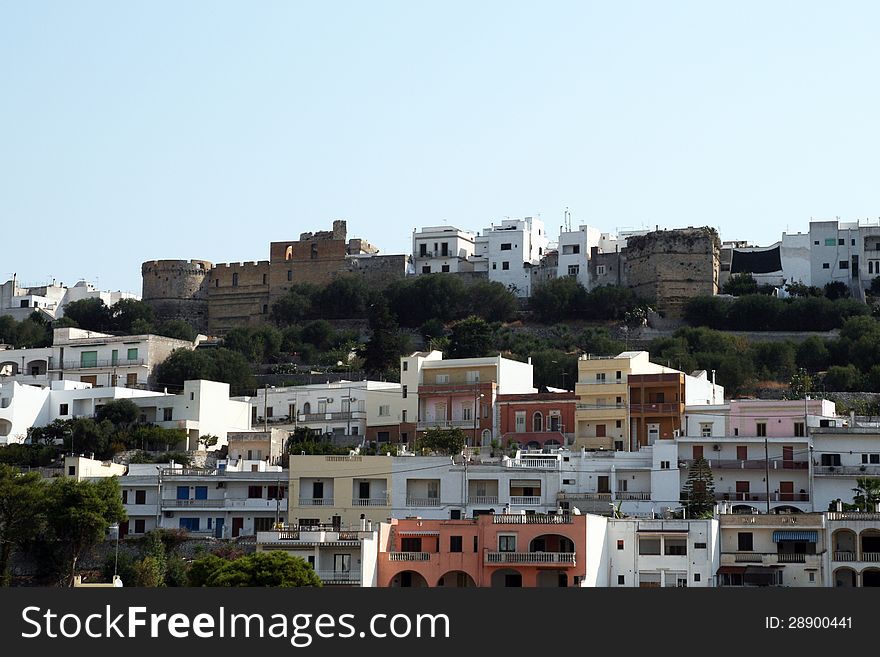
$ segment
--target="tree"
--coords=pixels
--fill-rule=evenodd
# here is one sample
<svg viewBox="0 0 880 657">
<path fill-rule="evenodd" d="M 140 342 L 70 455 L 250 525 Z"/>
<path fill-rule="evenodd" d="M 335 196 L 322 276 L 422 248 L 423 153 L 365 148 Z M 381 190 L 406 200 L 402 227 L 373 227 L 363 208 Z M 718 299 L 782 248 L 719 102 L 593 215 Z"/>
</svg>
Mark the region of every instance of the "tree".
<svg viewBox="0 0 880 657">
<path fill-rule="evenodd" d="M 0 585 L 8 586 L 10 582 L 8 567 L 13 551 L 20 548 L 38 534 L 39 530 L 38 518 L 44 505 L 44 486 L 38 473 L 21 473 L 10 465 L 0 464 Z"/>
<path fill-rule="evenodd" d="M 833 366 L 828 369 L 824 379 L 824 385 L 826 390 L 843 392 L 844 391 L 856 391 L 861 389 L 861 374 L 855 365 L 851 364 L 844 366 Z"/>
<path fill-rule="evenodd" d="M 461 453 L 466 443 L 467 434 L 460 428 L 445 429 L 438 427 L 434 427 L 426 430 L 421 438 L 416 441 L 416 449 L 422 452 L 432 452 L 438 455 L 455 455 Z"/>
<path fill-rule="evenodd" d="M 400 332 L 397 324 L 386 303 L 383 298 L 376 296 L 370 309 L 369 324 L 371 336 L 364 349 L 364 368 L 369 372 L 377 374 L 384 373 L 393 376 L 399 367 L 399 357 L 405 352 L 409 342 Z"/>
<path fill-rule="evenodd" d="M 106 420 L 110 421 L 116 428 L 124 428 L 129 426 L 137 420 L 140 414 L 140 409 L 134 402 L 129 399 L 120 399 L 107 402 L 96 409 L 95 419 L 99 422 Z"/>
<path fill-rule="evenodd" d="M 751 273 L 746 272 L 731 275 L 722 288 L 722 293 L 737 296 L 743 296 L 751 294 L 756 294 L 758 291 L 758 285 Z"/>
<path fill-rule="evenodd" d="M 141 332 L 143 328 L 147 328 L 147 332 L 151 331 L 155 316 L 153 308 L 144 301 L 132 299 L 122 299 L 109 308 L 110 324 L 109 329 L 127 334 L 136 334 L 134 327 L 138 327 L 137 333 Z"/>
<path fill-rule="evenodd" d="M 200 379 L 224 382 L 230 384 L 230 392 L 233 396 L 247 394 L 255 389 L 255 381 L 249 364 L 242 354 L 223 348 L 194 350 L 183 348 L 172 351 L 170 356 L 156 368 L 156 380 L 159 385 L 177 391 L 182 390 L 185 381 Z"/>
<path fill-rule="evenodd" d="M 501 283 L 496 281 L 479 281 L 470 285 L 467 289 L 467 307 L 469 315 L 476 315 L 490 321 L 505 322 L 512 320 L 519 309 L 519 304 L 516 296 Z"/>
<path fill-rule="evenodd" d="M 853 502 L 859 510 L 865 512 L 874 510 L 877 503 L 880 502 L 880 478 L 872 477 L 859 477 L 856 481 L 857 487 L 853 489 L 854 495 Z"/>
<path fill-rule="evenodd" d="M 278 325 L 283 327 L 298 322 L 311 316 L 313 304 L 313 299 L 315 299 L 319 289 L 313 285 L 301 283 L 292 286 L 286 295 L 274 303 L 271 310 L 271 318 Z"/>
<path fill-rule="evenodd" d="M 842 281 L 831 281 L 824 286 L 824 295 L 829 299 L 834 300 L 847 298 L 851 296 L 849 286 Z"/>
<path fill-rule="evenodd" d="M 330 319 L 351 318 L 361 318 L 366 316 L 369 302 L 370 291 L 363 279 L 352 275 L 346 275 L 335 279 L 318 292 L 316 305 L 321 309 L 321 317 Z"/>
<path fill-rule="evenodd" d="M 609 285 L 596 288 L 587 295 L 584 310 L 585 317 L 589 319 L 604 320 L 623 320 L 627 314 L 644 303 L 640 301 L 633 290 L 628 287 Z"/>
<path fill-rule="evenodd" d="M 211 555 L 197 560 L 192 564 L 189 576 L 191 585 L 200 585 L 196 582 L 203 582 L 203 586 L 218 587 L 321 587 L 322 583 L 312 567 L 303 559 L 281 551 L 269 551 L 240 557 L 231 561 Z"/>
<path fill-rule="evenodd" d="M 75 321 L 80 328 L 93 331 L 103 331 L 112 330 L 113 322 L 111 311 L 100 298 L 94 297 L 74 301 L 64 306 L 64 315 Z"/>
<path fill-rule="evenodd" d="M 792 375 L 789 385 L 789 391 L 787 395 L 787 399 L 804 399 L 814 388 L 814 383 L 812 378 L 804 369 L 800 369 Z"/>
<path fill-rule="evenodd" d="M 700 296 L 692 299 L 685 304 L 683 318 L 690 326 L 697 327 L 701 326 L 716 329 L 723 329 L 727 322 L 727 315 L 730 304 L 724 299 L 714 296 Z"/>
<path fill-rule="evenodd" d="M 196 330 L 186 321 L 179 319 L 170 319 L 158 325 L 154 330 L 155 334 L 166 337 L 193 342 L 197 336 Z"/>
<path fill-rule="evenodd" d="M 411 280 L 396 281 L 387 287 L 383 295 L 387 301 L 390 311 L 404 326 L 417 327 L 429 319 L 434 318 L 447 322 L 460 318 L 465 310 L 467 295 L 465 284 L 457 277 L 444 274 L 419 275 Z"/>
<path fill-rule="evenodd" d="M 535 314 L 538 320 L 544 323 L 554 323 L 566 319 L 571 319 L 577 317 L 583 313 L 587 302 L 587 293 L 584 287 L 574 276 L 564 276 L 553 279 L 535 288 L 529 301 L 529 307 Z"/>
<path fill-rule="evenodd" d="M 704 458 L 694 459 L 689 468 L 688 476 L 682 490 L 681 503 L 685 506 L 688 518 L 699 518 L 711 512 L 715 504 L 715 498 L 714 481 L 711 469 L 708 462 Z"/>
<path fill-rule="evenodd" d="M 70 585 L 76 572 L 77 563 L 86 552 L 104 538 L 111 524 L 125 521 L 126 515 L 117 478 L 103 478 L 96 482 L 78 481 L 71 478 L 57 478 L 46 488 L 44 509 L 45 529 L 40 538 L 49 555 L 48 566 Z"/>
<path fill-rule="evenodd" d="M 493 348 L 495 341 L 495 331 L 492 326 L 482 318 L 477 316 L 471 316 L 452 325 L 450 338 L 451 354 L 453 358 L 464 358 L 481 357 L 489 355 Z"/>
</svg>

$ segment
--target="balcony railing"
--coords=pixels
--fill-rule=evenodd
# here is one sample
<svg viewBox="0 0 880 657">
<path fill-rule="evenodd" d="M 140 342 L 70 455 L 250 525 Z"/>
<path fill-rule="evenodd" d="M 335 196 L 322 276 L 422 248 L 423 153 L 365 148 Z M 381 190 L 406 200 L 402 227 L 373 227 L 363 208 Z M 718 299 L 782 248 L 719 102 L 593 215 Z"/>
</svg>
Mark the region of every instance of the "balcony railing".
<svg viewBox="0 0 880 657">
<path fill-rule="evenodd" d="M 249 498 L 217 498 L 213 499 L 162 499 L 162 509 L 177 508 L 236 508 L 256 510 L 264 509 L 268 510 L 279 509 L 287 510 L 287 499 Z"/>
<path fill-rule="evenodd" d="M 851 551 L 834 551 L 832 557 L 833 555 L 833 561 L 848 562 L 856 561 L 856 553 Z"/>
<path fill-rule="evenodd" d="M 551 514 L 547 515 L 531 514 L 497 514 L 492 516 L 493 524 L 572 524 L 573 520 L 571 514 Z"/>
<path fill-rule="evenodd" d="M 630 403 L 630 413 L 635 414 L 652 415 L 652 414 L 675 415 L 681 415 L 685 404 L 675 403 L 647 403 L 643 404 L 635 403 Z"/>
<path fill-rule="evenodd" d="M 406 497 L 406 506 L 411 507 L 439 507 L 441 504 L 439 498 L 428 498 Z"/>
<path fill-rule="evenodd" d="M 620 403 L 606 403 L 602 404 L 594 403 L 576 403 L 576 410 L 581 411 L 600 411 L 616 409 L 625 409 L 627 408 L 626 404 Z"/>
<path fill-rule="evenodd" d="M 361 580 L 361 572 L 347 571 L 317 570 L 316 573 L 321 580 L 323 584 L 360 584 Z"/>
<path fill-rule="evenodd" d="M 880 513 L 874 512 L 827 512 L 827 520 L 856 521 L 876 521 L 880 520 Z"/>
<path fill-rule="evenodd" d="M 744 459 L 746 460 L 711 458 L 705 458 L 711 468 L 716 469 L 751 469 L 766 470 L 766 461 L 762 459 Z M 808 461 L 785 461 L 777 459 L 770 459 L 770 470 L 806 470 L 810 467 Z M 685 459 L 681 461 L 689 467 L 693 465 L 695 459 Z"/>
<path fill-rule="evenodd" d="M 366 417 L 366 411 L 356 411 L 343 411 L 316 413 L 299 413 L 297 418 L 299 422 L 322 422 L 328 420 L 332 420 L 336 421 L 343 420 L 362 419 Z"/>
<path fill-rule="evenodd" d="M 222 498 L 217 499 L 162 499 L 162 508 L 180 507 L 191 508 L 223 508 L 225 500 Z"/>
<path fill-rule="evenodd" d="M 820 556 L 815 554 L 795 553 L 771 553 L 749 552 L 738 552 L 734 554 L 734 563 L 753 563 L 766 565 L 785 564 L 815 563 L 819 560 Z"/>
<path fill-rule="evenodd" d="M 576 493 L 559 493 L 556 499 L 570 501 L 580 501 L 603 502 L 611 502 L 612 496 L 610 492 L 587 493 L 580 492 Z"/>
<path fill-rule="evenodd" d="M 453 420 L 447 419 L 437 419 L 433 420 L 418 421 L 417 425 L 417 430 L 425 430 L 436 427 L 447 428 L 473 428 L 476 422 L 472 419 L 467 420 L 461 419 Z M 479 418 L 476 423 L 479 424 Z"/>
<path fill-rule="evenodd" d="M 333 498 L 308 498 L 302 499 L 302 498 L 298 500 L 298 506 L 333 506 L 334 500 Z"/>
<path fill-rule="evenodd" d="M 431 553 L 425 552 L 388 552 L 389 561 L 396 562 L 414 562 L 429 561 L 430 559 Z"/>
<path fill-rule="evenodd" d="M 489 552 L 486 555 L 486 564 L 555 564 L 576 565 L 576 553 L 562 552 Z"/>
<path fill-rule="evenodd" d="M 93 361 L 84 362 L 80 361 L 64 361 L 58 365 L 53 366 L 52 371 L 56 371 L 60 369 L 66 370 L 85 369 L 135 366 L 139 366 L 144 364 L 144 358 L 138 358 L 136 359 L 101 359 Z"/>
<path fill-rule="evenodd" d="M 777 563 L 806 563 L 808 555 L 801 553 L 777 553 Z"/>
<path fill-rule="evenodd" d="M 645 492 L 623 491 L 619 491 L 614 494 L 614 500 L 633 501 L 645 501 L 651 499 L 651 492 Z"/>
<path fill-rule="evenodd" d="M 734 560 L 737 563 L 763 563 L 763 555 L 759 553 L 742 552 L 740 553 L 736 553 Z"/>
<path fill-rule="evenodd" d="M 880 552 L 861 552 L 861 561 L 866 562 L 874 562 L 872 563 L 880 562 Z"/>
<path fill-rule="evenodd" d="M 510 504 L 516 506 L 535 506 L 541 504 L 541 496 L 510 496 Z"/>
<path fill-rule="evenodd" d="M 388 506 L 388 501 L 387 497 L 383 497 L 379 498 L 352 498 L 352 506 L 358 507 L 367 506 Z"/>
<path fill-rule="evenodd" d="M 744 502 L 767 501 L 768 497 L 765 492 L 732 492 L 722 493 L 716 492 L 715 497 L 716 501 Z M 770 494 L 769 498 L 771 502 L 793 502 L 798 503 L 809 502 L 809 494 L 805 492 L 801 493 L 783 493 L 775 492 Z"/>
<path fill-rule="evenodd" d="M 498 504 L 499 499 L 497 495 L 493 496 L 486 496 L 472 495 L 468 497 L 468 504 Z"/>
<path fill-rule="evenodd" d="M 866 465 L 844 466 L 834 465 L 830 466 L 824 465 L 814 466 L 814 474 L 819 475 L 844 476 L 880 476 L 880 466 L 876 465 Z"/>
<path fill-rule="evenodd" d="M 519 458 L 521 459 L 511 460 L 505 463 L 506 467 L 513 468 L 536 469 L 557 470 L 560 466 L 560 461 L 555 458 Z"/>
</svg>

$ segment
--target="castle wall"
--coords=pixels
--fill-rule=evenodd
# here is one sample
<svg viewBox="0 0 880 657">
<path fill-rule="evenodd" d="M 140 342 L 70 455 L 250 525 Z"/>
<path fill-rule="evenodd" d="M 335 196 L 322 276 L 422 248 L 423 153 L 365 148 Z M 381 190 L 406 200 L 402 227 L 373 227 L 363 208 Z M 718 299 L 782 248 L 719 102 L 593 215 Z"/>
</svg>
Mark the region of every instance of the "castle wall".
<svg viewBox="0 0 880 657">
<path fill-rule="evenodd" d="M 172 319 L 182 319 L 190 323 L 199 331 L 206 331 L 208 323 L 208 280 L 213 264 L 208 260 L 155 260 L 142 263 L 142 299 L 152 307 L 158 321 L 164 321 Z"/>
<path fill-rule="evenodd" d="M 230 263 L 217 264 L 212 271 L 208 286 L 208 330 L 213 334 L 222 334 L 233 328 L 267 321 L 270 308 L 269 301 L 269 261 Z"/>
</svg>

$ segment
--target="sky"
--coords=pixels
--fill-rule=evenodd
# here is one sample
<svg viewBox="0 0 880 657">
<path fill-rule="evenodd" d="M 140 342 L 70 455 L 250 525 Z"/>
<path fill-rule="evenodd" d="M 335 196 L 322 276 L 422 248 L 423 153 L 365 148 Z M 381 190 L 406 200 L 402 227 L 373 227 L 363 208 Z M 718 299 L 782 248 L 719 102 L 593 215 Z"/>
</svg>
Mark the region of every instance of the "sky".
<svg viewBox="0 0 880 657">
<path fill-rule="evenodd" d="M 88 279 L 102 289 L 141 292 L 140 264 L 151 259 L 205 259 L 217 263 L 268 259 L 269 242 L 297 239 L 301 232 L 329 229 L 334 219 L 347 219 L 349 237 L 364 237 L 385 253 L 409 253 L 414 228 L 445 224 L 476 231 L 509 217 L 540 216 L 553 239 L 569 207 L 573 225 L 586 224 L 608 231 L 714 225 L 723 237 L 767 246 L 786 232 L 807 232 L 810 219 L 880 220 L 878 94 L 880 2 L 779 1 L 481 2 L 344 1 L 299 2 L 0 0 L 0 279 L 35 283 Z"/>
</svg>

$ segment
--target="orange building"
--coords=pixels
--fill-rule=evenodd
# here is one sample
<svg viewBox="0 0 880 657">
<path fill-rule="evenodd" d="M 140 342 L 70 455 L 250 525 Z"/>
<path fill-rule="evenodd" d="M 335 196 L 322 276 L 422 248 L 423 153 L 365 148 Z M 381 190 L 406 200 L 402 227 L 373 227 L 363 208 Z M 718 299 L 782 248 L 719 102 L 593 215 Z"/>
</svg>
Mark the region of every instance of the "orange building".
<svg viewBox="0 0 880 657">
<path fill-rule="evenodd" d="M 578 587 L 586 574 L 586 515 L 486 514 L 475 518 L 458 520 L 395 519 L 380 525 L 377 587 Z"/>
<path fill-rule="evenodd" d="M 513 443 L 528 449 L 569 445 L 573 441 L 575 426 L 575 406 L 577 398 L 574 392 L 509 394 L 496 396 L 496 405 L 498 409 L 499 429 L 502 445 L 507 446 Z"/>
<path fill-rule="evenodd" d="M 630 422 L 635 449 L 652 444 L 657 440 L 674 438 L 682 429 L 685 404 L 685 374 L 677 371 L 668 371 L 664 373 L 650 374 L 632 374 L 628 375 Z"/>
</svg>

